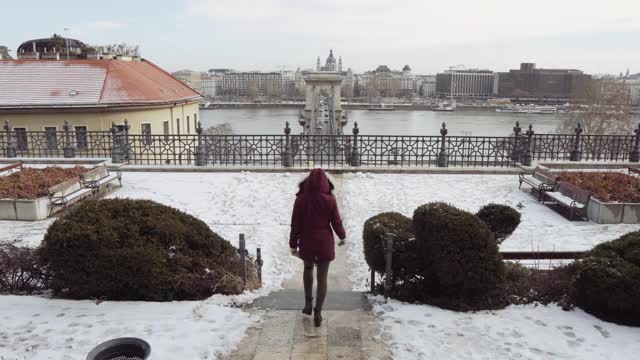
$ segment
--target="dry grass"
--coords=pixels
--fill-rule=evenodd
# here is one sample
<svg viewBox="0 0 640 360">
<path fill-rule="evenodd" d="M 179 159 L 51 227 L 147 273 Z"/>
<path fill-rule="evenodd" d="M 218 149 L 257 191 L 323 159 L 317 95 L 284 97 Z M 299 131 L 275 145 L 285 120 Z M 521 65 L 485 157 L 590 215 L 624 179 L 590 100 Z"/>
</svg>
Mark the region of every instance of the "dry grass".
<svg viewBox="0 0 640 360">
<path fill-rule="evenodd" d="M 34 199 L 46 195 L 48 188 L 78 176 L 87 171 L 86 168 L 77 166 L 73 168 L 47 167 L 43 169 L 25 168 L 21 171 L 12 174 L 7 176 L 0 177 L 0 198 L 7 199 Z"/>
<path fill-rule="evenodd" d="M 632 202 L 636 203 L 640 202 L 640 178 L 626 175 L 627 174 L 612 172 L 564 172 L 560 174 L 562 180 L 570 183 L 582 189 L 587 190 L 592 192 L 592 196 L 601 201 L 606 202 Z"/>
</svg>

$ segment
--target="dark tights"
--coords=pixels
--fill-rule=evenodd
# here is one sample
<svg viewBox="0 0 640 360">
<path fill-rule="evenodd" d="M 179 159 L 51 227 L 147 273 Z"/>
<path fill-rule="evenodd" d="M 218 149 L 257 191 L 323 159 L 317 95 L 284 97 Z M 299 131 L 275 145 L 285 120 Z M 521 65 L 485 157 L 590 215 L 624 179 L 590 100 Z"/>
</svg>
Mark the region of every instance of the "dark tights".
<svg viewBox="0 0 640 360">
<path fill-rule="evenodd" d="M 316 309 L 322 310 L 327 291 L 327 281 L 329 266 L 330 262 L 320 262 L 316 264 L 317 270 L 317 281 L 316 304 Z M 304 261 L 304 267 L 303 278 L 304 284 L 305 296 L 310 299 L 313 295 L 313 276 L 314 262 Z"/>
</svg>

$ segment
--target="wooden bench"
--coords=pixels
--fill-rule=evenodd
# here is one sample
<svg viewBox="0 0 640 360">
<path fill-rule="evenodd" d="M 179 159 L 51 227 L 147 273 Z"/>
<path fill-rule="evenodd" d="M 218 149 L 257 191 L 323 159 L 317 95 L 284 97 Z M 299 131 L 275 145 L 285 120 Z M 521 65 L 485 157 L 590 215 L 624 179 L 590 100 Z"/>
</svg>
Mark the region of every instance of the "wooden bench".
<svg viewBox="0 0 640 360">
<path fill-rule="evenodd" d="M 629 174 L 633 174 L 640 175 L 640 168 L 628 167 L 627 168 Z"/>
<path fill-rule="evenodd" d="M 521 172 L 519 175 L 519 190 L 524 182 L 532 187 L 531 193 L 537 193 L 538 197 L 538 201 L 542 201 L 544 197 L 544 192 L 553 192 L 555 189 L 560 179 L 559 176 L 554 174 L 547 170 L 543 168 L 538 166 L 534 170 L 532 174 Z"/>
<path fill-rule="evenodd" d="M 102 188 L 106 186 L 117 180 L 118 180 L 120 186 L 122 186 L 121 182 L 122 178 L 122 173 L 119 169 L 115 175 L 110 173 L 108 169 L 105 165 L 101 165 L 103 166 L 98 166 L 86 172 L 80 176 L 80 182 L 83 188 L 87 188 L 92 189 L 97 192 Z"/>
<path fill-rule="evenodd" d="M 51 187 L 46 190 L 50 199 L 51 206 L 50 211 L 50 216 L 56 208 L 60 207 L 65 208 L 70 205 L 93 193 L 93 189 L 83 187 L 78 176 Z"/>
<path fill-rule="evenodd" d="M 585 219 L 587 206 L 591 196 L 591 192 L 579 188 L 573 185 L 563 181 L 560 181 L 555 192 L 545 192 L 544 197 L 550 200 L 555 204 L 565 209 L 569 212 L 569 219 L 572 220 L 577 216 Z"/>
<path fill-rule="evenodd" d="M 10 174 L 12 173 L 17 170 L 18 170 L 22 171 L 23 167 L 23 166 L 22 162 L 17 162 L 19 163 L 11 164 L 6 166 L 0 167 L 0 174 L 2 174 L 6 172 L 8 174 L 3 174 L 6 175 Z"/>
</svg>

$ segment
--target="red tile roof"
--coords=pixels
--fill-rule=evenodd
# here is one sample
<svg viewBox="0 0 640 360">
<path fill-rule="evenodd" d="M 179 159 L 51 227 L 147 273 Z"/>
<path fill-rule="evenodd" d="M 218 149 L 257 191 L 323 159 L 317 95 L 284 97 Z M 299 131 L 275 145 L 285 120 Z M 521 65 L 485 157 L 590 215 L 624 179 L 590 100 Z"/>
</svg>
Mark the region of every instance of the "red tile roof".
<svg viewBox="0 0 640 360">
<path fill-rule="evenodd" d="M 6 60 L 0 62 L 0 108 L 97 107 L 155 105 L 197 100 L 201 98 L 200 94 L 149 61 L 97 60 Z"/>
</svg>

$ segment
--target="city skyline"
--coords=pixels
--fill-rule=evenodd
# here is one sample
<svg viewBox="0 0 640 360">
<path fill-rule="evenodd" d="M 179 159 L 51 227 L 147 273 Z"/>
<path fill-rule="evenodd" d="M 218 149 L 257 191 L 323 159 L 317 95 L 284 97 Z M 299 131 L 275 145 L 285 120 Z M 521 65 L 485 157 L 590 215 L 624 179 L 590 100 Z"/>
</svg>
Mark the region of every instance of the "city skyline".
<svg viewBox="0 0 640 360">
<path fill-rule="evenodd" d="M 568 1 L 560 3 L 544 0 L 536 2 L 536 6 L 520 10 L 501 0 L 488 1 L 481 4 L 465 1 L 443 4 L 425 4 L 415 1 L 405 1 L 389 4 L 383 1 L 351 1 L 345 4 L 333 0 L 301 4 L 292 1 L 210 0 L 157 1 L 90 3 L 71 0 L 52 4 L 42 1 L 4 6 L 4 20 L 0 25 L 0 45 L 8 46 L 14 56 L 17 45 L 26 40 L 51 36 L 54 32 L 65 36 L 64 28 L 72 28 L 68 36 L 90 44 L 121 43 L 140 44 L 144 57 L 171 71 L 189 69 L 205 71 L 210 68 L 232 68 L 240 71 L 312 68 L 318 55 L 324 60 L 330 48 L 342 55 L 345 68 L 352 67 L 357 74 L 374 69 L 382 63 L 395 70 L 409 64 L 415 73 L 434 74 L 461 63 L 469 68 L 485 68 L 497 71 L 508 71 L 522 62 L 536 62 L 540 68 L 576 68 L 591 74 L 617 74 L 629 68 L 632 73 L 640 72 L 640 50 L 632 45 L 640 33 L 640 27 L 630 14 L 640 12 L 640 5 L 618 0 L 609 1 L 606 7 L 595 1 Z M 31 19 L 29 28 L 20 25 L 27 18 Z"/>
</svg>

